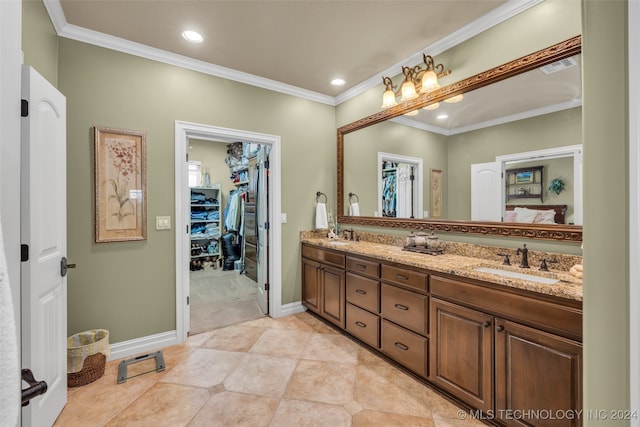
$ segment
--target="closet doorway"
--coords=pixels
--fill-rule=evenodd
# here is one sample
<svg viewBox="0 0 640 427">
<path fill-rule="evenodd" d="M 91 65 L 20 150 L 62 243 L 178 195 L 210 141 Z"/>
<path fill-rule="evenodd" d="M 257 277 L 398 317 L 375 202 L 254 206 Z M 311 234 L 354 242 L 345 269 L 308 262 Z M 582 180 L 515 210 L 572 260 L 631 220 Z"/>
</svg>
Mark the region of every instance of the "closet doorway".
<svg viewBox="0 0 640 427">
<path fill-rule="evenodd" d="M 280 268 L 280 224 L 271 218 L 280 218 L 279 175 L 279 137 L 176 121 L 176 158 L 188 159 L 176 165 L 176 201 L 176 224 L 185 224 L 177 232 L 177 296 L 178 334 L 182 340 L 191 335 L 266 315 L 277 317 L 280 311 L 280 289 L 279 284 Z"/>
</svg>

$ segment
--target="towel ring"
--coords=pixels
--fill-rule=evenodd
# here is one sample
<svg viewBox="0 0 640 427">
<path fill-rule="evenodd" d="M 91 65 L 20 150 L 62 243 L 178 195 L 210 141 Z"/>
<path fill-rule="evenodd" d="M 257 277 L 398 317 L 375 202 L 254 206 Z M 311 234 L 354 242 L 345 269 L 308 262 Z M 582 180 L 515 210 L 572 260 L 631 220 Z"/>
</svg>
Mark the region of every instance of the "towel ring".
<svg viewBox="0 0 640 427">
<path fill-rule="evenodd" d="M 317 191 L 316 196 L 316 202 L 318 202 L 321 196 L 324 196 L 325 200 L 324 203 L 326 203 L 328 202 L 328 198 L 327 198 L 326 194 L 323 193 L 319 191 Z"/>
<path fill-rule="evenodd" d="M 356 199 L 356 203 L 359 203 L 359 197 L 354 193 L 350 192 L 349 195 L 349 203 L 352 203 L 352 200 L 351 200 L 354 196 Z"/>
</svg>

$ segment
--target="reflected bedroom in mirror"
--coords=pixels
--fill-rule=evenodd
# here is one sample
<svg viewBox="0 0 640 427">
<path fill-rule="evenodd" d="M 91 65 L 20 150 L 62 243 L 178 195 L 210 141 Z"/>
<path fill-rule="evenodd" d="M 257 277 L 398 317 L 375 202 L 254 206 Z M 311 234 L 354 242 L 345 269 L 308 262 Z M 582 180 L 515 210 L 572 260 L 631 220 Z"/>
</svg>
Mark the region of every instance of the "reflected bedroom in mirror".
<svg viewBox="0 0 640 427">
<path fill-rule="evenodd" d="M 580 36 L 563 42 L 569 46 L 563 55 L 553 46 L 553 54 L 535 56 L 539 64 L 495 81 L 491 80 L 475 87 L 480 79 L 476 76 L 448 86 L 413 101 L 406 102 L 338 129 L 339 170 L 338 175 L 338 207 L 345 223 L 418 229 L 449 230 L 494 227 L 497 234 L 508 235 L 516 227 L 515 235 L 530 235 L 561 240 L 580 240 L 582 219 L 582 112 Z M 357 211 L 352 210 L 353 197 L 348 194 L 358 194 Z M 439 102 L 452 95 L 458 95 L 455 103 Z"/>
</svg>

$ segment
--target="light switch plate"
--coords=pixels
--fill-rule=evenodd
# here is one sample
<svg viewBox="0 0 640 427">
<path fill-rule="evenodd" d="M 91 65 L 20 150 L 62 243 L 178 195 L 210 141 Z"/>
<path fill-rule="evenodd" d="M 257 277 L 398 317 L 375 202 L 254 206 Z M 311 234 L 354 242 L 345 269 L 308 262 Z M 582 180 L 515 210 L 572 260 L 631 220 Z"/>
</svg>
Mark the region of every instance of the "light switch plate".
<svg viewBox="0 0 640 427">
<path fill-rule="evenodd" d="M 171 229 L 171 217 L 169 216 L 156 216 L 156 229 L 159 230 L 166 230 Z"/>
</svg>

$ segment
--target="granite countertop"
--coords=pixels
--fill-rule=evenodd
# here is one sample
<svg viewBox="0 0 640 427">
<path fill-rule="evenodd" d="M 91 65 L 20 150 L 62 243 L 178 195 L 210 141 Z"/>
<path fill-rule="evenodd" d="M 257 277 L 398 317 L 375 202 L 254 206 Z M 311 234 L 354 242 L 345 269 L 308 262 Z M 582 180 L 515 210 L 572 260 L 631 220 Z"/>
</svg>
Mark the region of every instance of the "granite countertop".
<svg viewBox="0 0 640 427">
<path fill-rule="evenodd" d="M 499 261 L 447 253 L 436 256 L 405 251 L 400 246 L 362 241 L 331 240 L 327 238 L 304 238 L 300 241 L 318 246 L 343 251 L 353 255 L 359 255 L 373 257 L 388 261 L 426 269 L 433 271 L 451 274 L 462 277 L 480 280 L 496 284 L 577 301 L 582 301 L 583 294 L 582 281 L 569 274 L 568 271 L 555 270 L 550 267 L 548 272 L 541 271 L 537 268 L 523 269 L 515 265 L 505 266 Z M 505 277 L 496 274 L 477 271 L 481 267 L 490 268 L 550 278 L 559 280 L 553 284 L 547 284 L 525 279 Z"/>
</svg>

